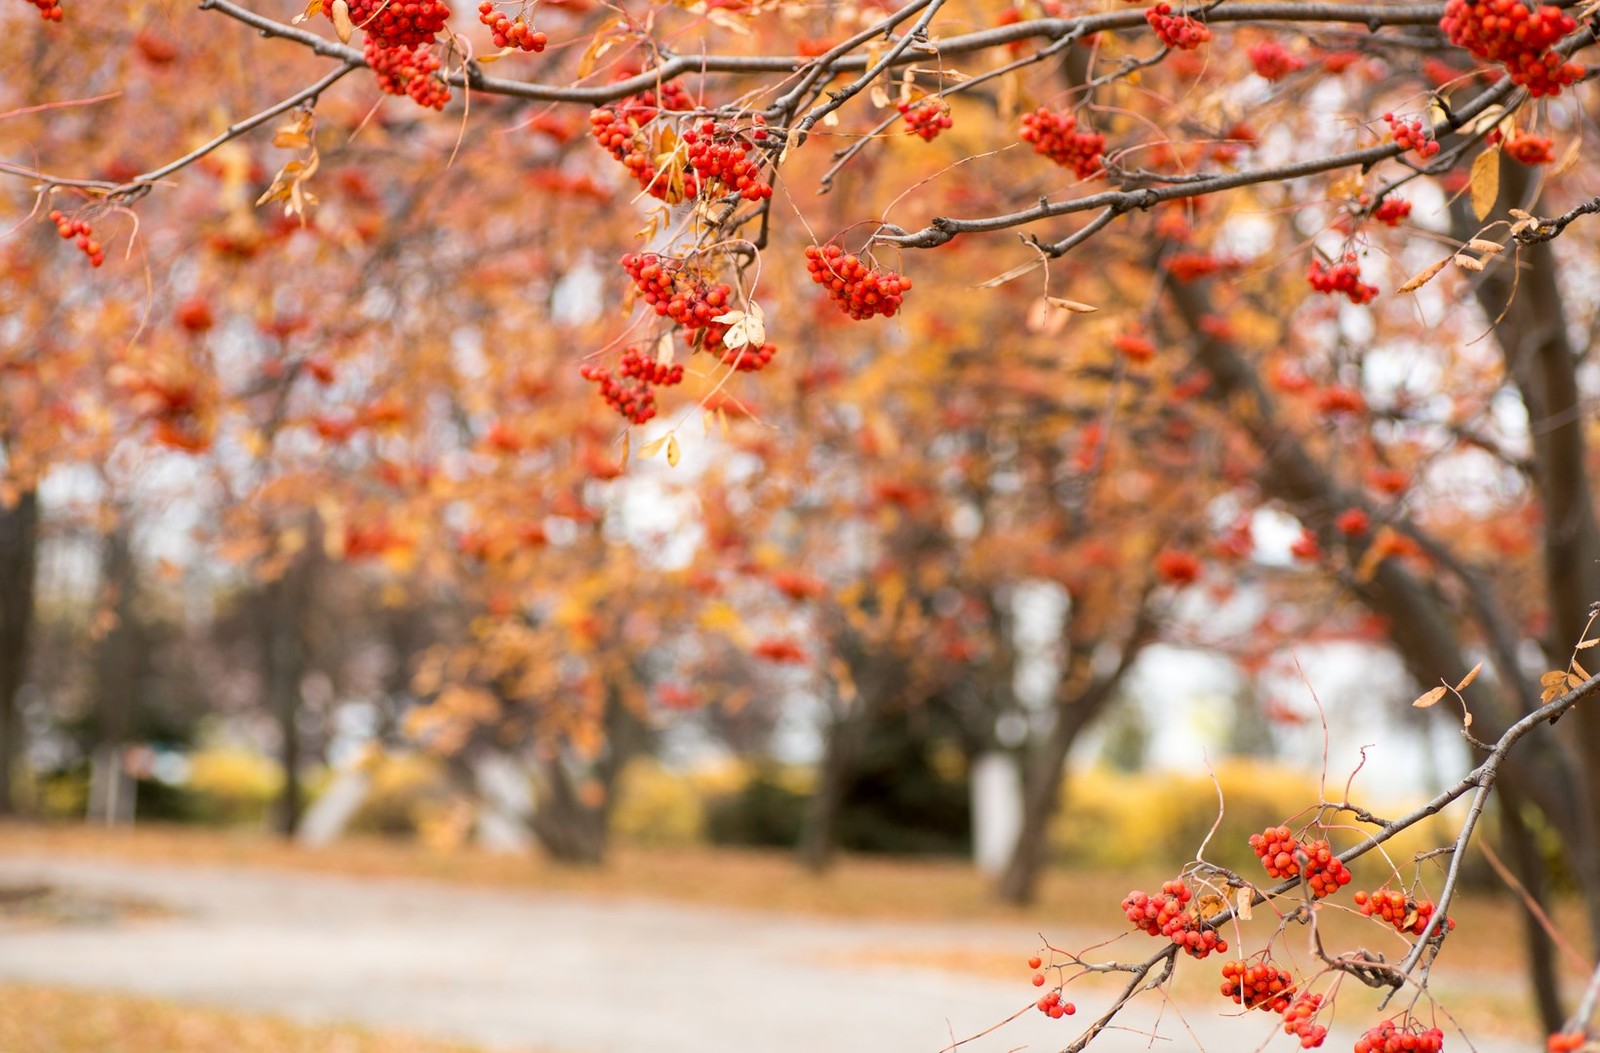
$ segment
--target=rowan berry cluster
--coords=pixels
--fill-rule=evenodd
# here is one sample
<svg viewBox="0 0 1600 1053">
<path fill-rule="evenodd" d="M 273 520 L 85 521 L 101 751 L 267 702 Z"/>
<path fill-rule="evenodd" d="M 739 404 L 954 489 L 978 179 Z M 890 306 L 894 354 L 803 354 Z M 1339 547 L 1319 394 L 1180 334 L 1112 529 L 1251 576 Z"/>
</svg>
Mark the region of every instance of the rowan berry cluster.
<svg viewBox="0 0 1600 1053">
<path fill-rule="evenodd" d="M 1071 168 L 1080 179 L 1087 179 L 1102 171 L 1105 138 L 1102 134 L 1077 131 L 1077 118 L 1070 112 L 1054 112 L 1043 106 L 1022 118 L 1021 140 L 1034 144 L 1035 152 L 1064 167 Z"/>
<path fill-rule="evenodd" d="M 432 43 L 450 15 L 450 8 L 440 0 L 347 0 L 350 20 L 382 48 L 413 47 Z M 323 13 L 333 19 L 333 2 L 322 4 Z"/>
<path fill-rule="evenodd" d="M 1408 1021 L 1404 1027 L 1391 1020 L 1387 1020 L 1364 1033 L 1354 1044 L 1354 1053 L 1439 1053 L 1443 1044 L 1443 1032 L 1436 1027 L 1424 1029 L 1416 1021 Z"/>
<path fill-rule="evenodd" d="M 59 0 L 26 0 L 39 9 L 42 20 L 60 22 L 63 18 L 63 11 Z"/>
<path fill-rule="evenodd" d="M 1307 271 L 1307 280 L 1313 289 L 1326 295 L 1337 293 L 1347 296 L 1352 303 L 1359 305 L 1370 303 L 1378 294 L 1378 287 L 1361 282 L 1360 269 L 1354 253 L 1348 253 L 1342 261 L 1329 268 L 1324 268 L 1321 260 L 1313 260 Z"/>
<path fill-rule="evenodd" d="M 1424 932 L 1436 909 L 1435 904 L 1427 900 L 1417 901 L 1396 890 L 1380 890 L 1369 893 L 1361 890 L 1352 897 L 1363 915 L 1379 918 L 1393 926 L 1398 932 L 1420 935 Z M 1454 928 L 1454 920 L 1446 917 L 1443 932 Z"/>
<path fill-rule="evenodd" d="M 1248 841 L 1250 847 L 1261 861 L 1269 877 L 1280 879 L 1297 876 L 1299 872 L 1299 866 L 1294 857 L 1301 847 L 1287 826 L 1267 828 L 1262 834 L 1251 835 Z"/>
<path fill-rule="evenodd" d="M 1448 0 L 1439 25 L 1452 43 L 1467 50 L 1478 59 L 1501 62 L 1512 82 L 1527 89 L 1533 97 L 1554 96 L 1584 75 L 1584 66 L 1566 60 L 1552 49 L 1562 38 L 1576 30 L 1576 21 L 1556 6 L 1544 5 L 1532 10 L 1521 0 Z"/>
<path fill-rule="evenodd" d="M 713 319 L 727 311 L 732 289 L 726 284 L 712 285 L 682 260 L 651 253 L 629 253 L 621 258 L 621 265 L 657 315 L 669 318 L 690 330 L 705 330 L 717 325 Z"/>
<path fill-rule="evenodd" d="M 1358 508 L 1350 508 L 1339 514 L 1335 522 L 1336 528 L 1344 535 L 1353 537 L 1365 534 L 1370 528 L 1370 518 L 1365 510 Z"/>
<path fill-rule="evenodd" d="M 672 386 L 682 382 L 684 375 L 684 366 L 678 363 L 668 364 L 647 356 L 636 346 L 630 346 L 624 350 L 619 363 L 619 376 L 636 379 L 643 383 L 659 386 Z"/>
<path fill-rule="evenodd" d="M 1184 15 L 1173 15 L 1171 3 L 1160 3 L 1146 10 L 1146 19 L 1163 45 L 1174 50 L 1194 50 L 1211 39 L 1211 31 L 1203 23 Z"/>
<path fill-rule="evenodd" d="M 687 110 L 693 108 L 693 101 L 681 86 L 671 82 L 661 85 L 660 90 L 648 90 L 627 97 L 610 106 L 594 109 L 590 115 L 591 133 L 598 143 L 626 167 L 644 190 L 658 199 L 675 203 L 699 192 L 693 171 L 678 173 L 678 178 L 656 166 L 656 158 L 659 153 L 655 128 L 650 127 L 662 110 Z"/>
<path fill-rule="evenodd" d="M 1391 196 L 1384 199 L 1371 213 L 1372 218 L 1393 228 L 1411 215 L 1412 205 L 1407 199 Z"/>
<path fill-rule="evenodd" d="M 706 120 L 697 127 L 685 132 L 682 137 L 687 149 L 687 160 L 702 182 L 720 186 L 725 193 L 736 193 L 745 200 L 754 201 L 769 199 L 772 195 L 772 186 L 761 177 L 761 161 L 750 157 L 751 151 L 759 148 L 754 144 L 767 140 L 768 134 L 757 117 L 757 126 L 747 133 L 735 128 L 731 123 Z"/>
<path fill-rule="evenodd" d="M 944 130 L 952 127 L 953 122 L 948 106 L 931 98 L 925 98 L 915 101 L 903 101 L 898 104 L 897 108 L 904 117 L 908 134 L 919 136 L 925 141 L 932 141 Z"/>
<path fill-rule="evenodd" d="M 1291 878 L 1304 875 L 1313 897 L 1320 899 L 1337 891 L 1352 880 L 1351 872 L 1332 852 L 1331 847 L 1326 840 L 1299 842 L 1286 826 L 1277 826 L 1249 838 L 1249 846 L 1261 860 L 1268 875 L 1274 878 Z"/>
<path fill-rule="evenodd" d="M 1283 1014 L 1289 1006 L 1296 988 L 1291 974 L 1269 961 L 1247 964 L 1242 961 L 1229 961 L 1222 966 L 1223 982 L 1220 987 L 1221 993 L 1247 1009 L 1260 1009 Z"/>
<path fill-rule="evenodd" d="M 76 245 L 89 259 L 91 266 L 98 267 L 104 263 L 103 247 L 98 241 L 93 239 L 91 226 L 85 221 L 68 217 L 60 210 L 52 210 L 47 217 L 56 224 L 58 234 L 65 240 L 75 240 Z"/>
<path fill-rule="evenodd" d="M 1071 1002 L 1063 1001 L 1060 991 L 1052 991 L 1038 1000 L 1035 1007 L 1053 1019 L 1058 1019 L 1076 1014 L 1076 1006 Z"/>
<path fill-rule="evenodd" d="M 1157 349 L 1154 344 L 1142 332 L 1134 331 L 1120 334 L 1113 339 L 1112 344 L 1113 348 L 1132 361 L 1141 362 L 1147 361 L 1154 357 Z"/>
<path fill-rule="evenodd" d="M 1391 113 L 1384 113 L 1381 118 L 1390 125 L 1392 139 L 1404 151 L 1415 151 L 1421 159 L 1427 160 L 1438 154 L 1441 145 L 1433 138 L 1431 129 L 1426 126 L 1421 118 L 1403 118 Z"/>
<path fill-rule="evenodd" d="M 1550 138 L 1519 131 L 1501 144 L 1505 155 L 1518 163 L 1530 166 L 1550 164 L 1554 162 L 1553 143 Z M 1491 145 L 1502 143 L 1502 135 L 1497 129 L 1485 139 Z"/>
<path fill-rule="evenodd" d="M 722 363 L 733 367 L 740 372 L 757 372 L 769 364 L 777 349 L 775 345 L 767 343 L 758 348 L 751 345 L 746 345 L 736 348 L 724 348 L 721 355 Z M 708 341 L 707 346 L 713 346 Z"/>
<path fill-rule="evenodd" d="M 823 246 L 808 246 L 805 251 L 808 270 L 814 283 L 824 285 L 836 305 L 854 320 L 866 320 L 878 314 L 891 318 L 899 309 L 905 293 L 912 288 L 912 280 L 893 271 L 870 267 L 854 254 L 846 254 L 836 243 Z"/>
<path fill-rule="evenodd" d="M 657 415 L 654 387 L 675 385 L 682 381 L 685 372 L 681 364 L 669 365 L 645 356 L 637 347 L 629 347 L 623 352 L 616 374 L 606 367 L 589 364 L 582 366 L 579 373 L 584 379 L 597 383 L 603 400 L 631 423 L 643 424 Z"/>
<path fill-rule="evenodd" d="M 1306 60 L 1292 53 L 1281 44 L 1275 41 L 1267 41 L 1251 47 L 1247 50 L 1247 55 L 1257 75 L 1269 81 L 1275 81 L 1306 68 Z"/>
<path fill-rule="evenodd" d="M 1124 899 L 1121 906 L 1129 920 L 1138 928 L 1150 935 L 1166 937 L 1197 959 L 1205 957 L 1213 951 L 1226 952 L 1229 945 L 1188 908 L 1194 893 L 1181 879 L 1164 882 L 1161 892 L 1154 895 L 1135 890 Z"/>
<path fill-rule="evenodd" d="M 1547 1053 L 1575 1053 L 1586 1045 L 1587 1038 L 1584 1032 L 1580 1031 L 1553 1033 L 1547 1039 Z"/>
<path fill-rule="evenodd" d="M 514 47 L 527 52 L 541 53 L 549 43 L 546 33 L 536 31 L 520 14 L 514 20 L 495 10 L 493 0 L 484 0 L 479 6 L 479 21 L 491 30 L 493 43 L 499 48 Z"/>
<path fill-rule="evenodd" d="M 1324 1001 L 1322 995 L 1308 992 L 1296 996 L 1284 1012 L 1284 1033 L 1298 1036 L 1302 1050 L 1322 1046 L 1327 1034 L 1327 1027 L 1313 1022 Z"/>
<path fill-rule="evenodd" d="M 1240 261 L 1229 257 L 1220 257 L 1208 253 L 1186 252 L 1177 252 L 1166 257 L 1165 265 L 1167 272 L 1176 280 L 1185 284 L 1215 275 L 1221 272 L 1237 268 Z"/>
<path fill-rule="evenodd" d="M 449 86 L 438 73 L 441 68 L 441 59 L 426 46 L 383 46 L 369 36 L 364 47 L 364 57 L 375 74 L 380 91 L 386 94 L 409 97 L 420 106 L 441 111 L 452 96 Z"/>
<path fill-rule="evenodd" d="M 1199 558 L 1192 553 L 1182 549 L 1165 548 L 1158 552 L 1154 558 L 1154 568 L 1159 578 L 1166 583 L 1182 587 L 1192 583 L 1200 577 L 1202 566 Z"/>
</svg>

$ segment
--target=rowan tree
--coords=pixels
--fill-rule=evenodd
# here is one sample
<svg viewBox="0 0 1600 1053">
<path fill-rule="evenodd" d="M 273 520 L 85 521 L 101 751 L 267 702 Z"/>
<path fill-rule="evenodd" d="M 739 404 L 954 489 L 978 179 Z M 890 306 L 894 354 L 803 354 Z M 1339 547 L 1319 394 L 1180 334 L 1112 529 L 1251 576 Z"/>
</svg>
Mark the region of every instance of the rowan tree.
<svg viewBox="0 0 1600 1053">
<path fill-rule="evenodd" d="M 133 3 L 123 18 L 76 19 L 72 0 L 33 1 L 11 14 L 3 55 L 43 74 L 7 88 L 9 238 L 7 284 L 32 299 L 5 352 L 9 577 L 26 577 L 32 485 L 73 434 L 116 434 L 110 416 L 153 445 L 204 459 L 230 496 L 223 541 L 270 577 L 305 545 L 439 571 L 461 554 L 538 566 L 517 553 L 531 521 L 593 528 L 598 484 L 633 456 L 677 462 L 723 424 L 760 428 L 770 369 L 823 342 L 802 401 L 828 407 L 827 370 L 867 382 L 856 430 L 939 437 L 884 474 L 902 507 L 883 542 L 912 537 L 914 494 L 994 488 L 997 421 L 939 421 L 971 389 L 1023 384 L 1057 422 L 1012 436 L 1024 489 L 1054 485 L 1078 406 L 1103 427 L 1094 441 L 1090 524 L 995 533 L 997 546 L 1036 536 L 1101 591 L 1089 554 L 1096 532 L 1125 536 L 1153 492 L 1225 520 L 1155 515 L 1165 535 L 1136 574 L 1118 545 L 1103 576 L 1128 584 L 1260 574 L 1249 527 L 1265 513 L 1301 526 L 1278 595 L 1308 619 L 1307 593 L 1368 611 L 1419 682 L 1453 688 L 1488 759 L 1438 801 L 1474 797 L 1431 909 L 1372 890 L 1360 906 L 1417 938 L 1399 966 L 1324 954 L 1318 977 L 1282 979 L 1265 960 L 1223 975 L 1238 1002 L 1275 1009 L 1311 1045 L 1323 1003 L 1286 989 L 1327 975 L 1424 992 L 1462 860 L 1492 787 L 1521 882 L 1538 898 L 1544 877 L 1525 825 L 1534 817 L 1558 832 L 1600 938 L 1600 724 L 1582 654 L 1600 581 L 1586 365 L 1595 305 L 1574 292 L 1595 262 L 1581 229 L 1600 208 L 1583 142 L 1595 119 L 1585 52 L 1594 41 L 1593 5 L 1478 2 L 1364 4 L 1265 2 L 834 5 L 495 5 L 451 14 L 443 3 L 315 2 L 300 12 L 220 0 L 181 13 Z M 1384 823 L 1347 801 L 1320 800 L 1306 829 L 1262 834 L 1273 890 L 1200 862 L 1170 888 L 1124 905 L 1131 923 L 1170 940 L 1070 1048 L 1083 1048 L 1146 983 L 1216 949 L 1225 919 L 1302 887 L 1313 897 L 1286 914 L 1307 921 L 1343 874 L 1317 843 L 1347 815 L 1366 835 L 1338 854 L 1349 863 L 1429 813 Z M 891 658 L 940 630 L 926 614 L 939 589 L 1001 575 L 979 550 L 947 568 L 938 531 L 907 550 L 909 574 L 867 575 L 857 611 L 902 612 L 859 639 Z M 1530 909 L 1528 931 L 1542 1015 L 1557 1049 L 1580 1045 L 1600 984 L 1567 1019 L 1549 968 L 1549 936 Z M 1064 349 L 1093 348 L 1057 377 L 1009 367 L 1004 352 L 1030 318 Z M 86 421 L 45 411 L 64 375 L 104 382 L 113 411 Z M 1409 1011 L 1377 1025 L 1357 1048 L 1438 1048 L 1432 1026 Z M 929 348 L 974 356 L 941 393 L 898 381 Z M 1108 360 L 1156 379 L 1078 401 Z M 523 371 L 540 378 L 535 410 L 505 390 Z M 817 485 L 802 458 L 787 453 L 795 494 Z M 958 314 L 985 320 L 978 335 L 940 331 Z M 255 325 L 206 322 L 228 300 Z M 218 132 L 208 110 L 220 97 L 239 117 Z M 502 586 L 527 608 L 531 569 Z M 482 640 L 539 629 L 503 618 Z M 493 644 L 470 650 L 469 672 L 498 654 Z M 854 326 L 888 330 L 855 351 Z M 504 478 L 478 459 L 517 456 Z M 1569 735 L 1541 729 L 1571 708 Z M 1196 885 L 1229 891 L 1213 911 Z"/>
</svg>

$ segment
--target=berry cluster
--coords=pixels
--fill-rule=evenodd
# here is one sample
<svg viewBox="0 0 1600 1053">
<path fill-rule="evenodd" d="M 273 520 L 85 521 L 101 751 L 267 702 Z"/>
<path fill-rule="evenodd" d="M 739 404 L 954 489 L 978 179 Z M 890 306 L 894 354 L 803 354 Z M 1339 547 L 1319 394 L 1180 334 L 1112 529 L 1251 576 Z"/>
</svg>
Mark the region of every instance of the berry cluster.
<svg viewBox="0 0 1600 1053">
<path fill-rule="evenodd" d="M 904 294 L 912 288 L 912 280 L 893 271 L 870 267 L 854 254 L 846 254 L 836 243 L 820 247 L 814 245 L 806 247 L 807 267 L 814 283 L 824 285 L 837 306 L 853 319 L 865 320 L 879 314 L 890 318 L 899 310 Z"/>
<path fill-rule="evenodd" d="M 722 363 L 733 367 L 740 372 L 756 372 L 761 370 L 769 363 L 777 350 L 775 345 L 767 343 L 758 348 L 748 344 L 737 348 L 724 348 L 721 357 Z"/>
<path fill-rule="evenodd" d="M 1113 339 L 1112 344 L 1113 348 L 1132 361 L 1139 362 L 1147 361 L 1154 357 L 1157 350 L 1153 342 L 1139 331 L 1133 331 L 1120 334 Z"/>
<path fill-rule="evenodd" d="M 439 73 L 442 60 L 427 47 L 398 46 L 385 47 L 369 36 L 364 47 L 364 57 L 375 74 L 380 90 L 386 94 L 409 97 L 420 106 L 441 111 L 451 98 L 451 91 Z"/>
<path fill-rule="evenodd" d="M 693 101 L 681 86 L 671 82 L 661 85 L 660 90 L 649 90 L 626 97 L 611 106 L 594 109 L 590 115 L 591 133 L 598 143 L 626 167 L 644 191 L 661 200 L 676 203 L 696 194 L 698 190 L 692 169 L 686 175 L 680 171 L 676 180 L 673 173 L 659 169 L 655 161 L 661 151 L 652 125 L 662 110 L 685 110 L 693 108 Z"/>
<path fill-rule="evenodd" d="M 1328 1028 L 1313 1022 L 1322 1005 L 1322 994 L 1304 993 L 1294 998 L 1284 1013 L 1284 1033 L 1298 1036 L 1302 1050 L 1321 1046 L 1326 1038 Z"/>
<path fill-rule="evenodd" d="M 687 161 L 703 183 L 720 186 L 725 193 L 736 193 L 746 201 L 768 200 L 772 195 L 772 186 L 762 178 L 760 161 L 751 159 L 749 155 L 754 145 L 767 139 L 768 134 L 764 127 L 756 127 L 746 135 L 729 123 L 706 120 L 697 127 L 685 132 L 681 137 L 687 149 Z"/>
<path fill-rule="evenodd" d="M 1363 915 L 1377 917 L 1393 926 L 1398 932 L 1422 935 L 1437 907 L 1431 901 L 1410 899 L 1401 892 L 1393 890 L 1380 890 L 1370 893 L 1363 891 L 1357 892 L 1353 898 Z M 1443 931 L 1454 929 L 1454 920 L 1446 917 Z"/>
<path fill-rule="evenodd" d="M 1270 827 L 1261 834 L 1251 835 L 1248 841 L 1250 847 L 1261 861 L 1269 877 L 1280 879 L 1297 876 L 1299 872 L 1299 866 L 1294 857 L 1301 847 L 1287 826 Z"/>
<path fill-rule="evenodd" d="M 1333 893 L 1352 880 L 1351 872 L 1332 852 L 1326 839 L 1300 843 L 1286 826 L 1277 826 L 1249 838 L 1249 846 L 1261 860 L 1268 875 L 1274 878 L 1292 878 L 1302 875 L 1302 856 L 1305 861 L 1304 876 L 1314 898 L 1321 899 Z"/>
<path fill-rule="evenodd" d="M 1550 138 L 1519 131 L 1503 143 L 1503 152 L 1513 160 L 1521 164 L 1530 166 L 1550 164 L 1554 162 L 1553 142 Z M 1488 136 L 1486 141 L 1492 144 L 1499 143 L 1502 137 L 1500 132 L 1497 130 Z"/>
<path fill-rule="evenodd" d="M 907 128 L 907 133 L 918 136 L 925 141 L 932 141 L 944 130 L 952 127 L 953 122 L 948 106 L 930 98 L 924 98 L 916 101 L 903 101 L 898 104 L 899 112 L 903 115 Z"/>
<path fill-rule="evenodd" d="M 1402 1027 L 1393 1020 L 1388 1020 L 1364 1033 L 1354 1044 L 1354 1053 L 1440 1053 L 1443 1043 L 1443 1032 L 1436 1027 L 1422 1029 L 1420 1025 L 1413 1021 Z"/>
<path fill-rule="evenodd" d="M 1164 548 L 1154 556 L 1154 568 L 1159 578 L 1164 582 L 1181 587 L 1192 583 L 1199 578 L 1202 570 L 1201 562 L 1193 553 L 1180 549 Z"/>
<path fill-rule="evenodd" d="M 1553 96 L 1577 81 L 1585 72 L 1581 65 L 1569 62 L 1551 48 L 1576 28 L 1576 21 L 1557 7 L 1547 4 L 1531 10 L 1522 0 L 1448 0 L 1440 26 L 1452 43 L 1467 50 L 1476 58 L 1501 62 L 1513 83 L 1526 88 L 1533 97 Z"/>
<path fill-rule="evenodd" d="M 1212 276 L 1224 271 L 1235 269 L 1239 266 L 1239 261 L 1232 258 L 1215 256 L 1207 253 L 1187 252 L 1177 252 L 1166 257 L 1165 265 L 1168 273 L 1176 280 L 1185 284 Z"/>
<path fill-rule="evenodd" d="M 1037 1001 L 1036 1008 L 1053 1019 L 1058 1019 L 1075 1014 L 1076 1010 L 1074 1003 L 1063 1001 L 1060 991 L 1052 991 L 1041 998 Z"/>
<path fill-rule="evenodd" d="M 514 47 L 529 52 L 540 53 L 547 47 L 548 38 L 545 33 L 536 31 L 520 15 L 514 19 L 496 11 L 492 0 L 484 0 L 479 6 L 479 21 L 491 30 L 493 43 L 499 48 Z"/>
<path fill-rule="evenodd" d="M 1295 991 L 1295 984 L 1290 974 L 1269 961 L 1251 964 L 1240 961 L 1229 961 L 1221 968 L 1224 981 L 1220 987 L 1221 993 L 1247 1009 L 1259 1009 L 1280 1013 L 1286 1012 Z"/>
<path fill-rule="evenodd" d="M 622 257 L 620 263 L 656 314 L 668 318 L 690 330 L 710 330 L 716 332 L 718 342 L 725 328 L 713 320 L 727 311 L 732 289 L 726 284 L 712 285 L 682 260 L 651 253 L 630 253 Z M 713 346 L 714 342 L 707 342 L 704 346 Z"/>
<path fill-rule="evenodd" d="M 347 0 L 349 17 L 356 27 L 364 30 L 369 38 L 383 48 L 413 47 L 432 43 L 450 15 L 450 10 L 442 0 Z M 323 13 L 333 19 L 333 5 L 330 1 L 322 6 Z"/>
<path fill-rule="evenodd" d="M 1088 179 L 1102 170 L 1105 138 L 1102 134 L 1077 131 L 1077 118 L 1070 112 L 1054 112 L 1043 106 L 1023 117 L 1020 137 L 1024 141 L 1033 143 L 1035 152 L 1064 167 L 1071 168 L 1080 179 Z"/>
<path fill-rule="evenodd" d="M 1370 517 L 1365 510 L 1358 508 L 1349 508 L 1344 511 L 1336 518 L 1335 526 L 1344 536 L 1355 537 L 1367 533 L 1370 528 Z"/>
<path fill-rule="evenodd" d="M 682 381 L 685 372 L 681 364 L 668 365 L 647 357 L 636 347 L 629 347 L 623 353 L 616 375 L 604 366 L 584 365 L 579 372 L 584 379 L 597 383 L 603 400 L 631 423 L 642 424 L 657 415 L 653 387 L 675 385 Z"/>
<path fill-rule="evenodd" d="M 1324 268 L 1321 260 L 1313 260 L 1307 271 L 1307 280 L 1313 289 L 1326 295 L 1341 293 L 1348 297 L 1352 303 L 1359 305 L 1370 303 L 1378 294 L 1378 287 L 1361 282 L 1360 269 L 1354 253 L 1348 253 L 1342 261 L 1330 268 Z"/>
<path fill-rule="evenodd" d="M 43 20 L 59 22 L 63 19 L 63 11 L 60 4 L 60 0 L 28 0 L 28 2 L 39 8 L 40 16 Z"/>
<path fill-rule="evenodd" d="M 1184 15 L 1173 15 L 1171 3 L 1161 3 L 1146 10 L 1146 19 L 1163 45 L 1174 50 L 1194 50 L 1211 39 L 1211 31 L 1203 23 Z"/>
<path fill-rule="evenodd" d="M 89 259 L 91 266 L 98 267 L 104 263 L 104 250 L 99 242 L 93 239 L 91 226 L 83 220 L 69 218 L 60 209 L 49 212 L 48 218 L 55 223 L 59 234 L 65 240 L 75 240 L 77 246 Z"/>
<path fill-rule="evenodd" d="M 1575 1053 L 1586 1045 L 1587 1041 L 1586 1034 L 1580 1030 L 1570 1032 L 1562 1032 L 1549 1035 L 1547 1039 L 1547 1053 Z"/>
<path fill-rule="evenodd" d="M 1247 55 L 1257 75 L 1269 81 L 1275 81 L 1306 68 L 1306 60 L 1292 53 L 1281 44 L 1275 41 L 1268 41 L 1255 45 L 1247 50 Z"/>
<path fill-rule="evenodd" d="M 1424 161 L 1438 154 L 1441 145 L 1433 138 L 1431 128 L 1426 127 L 1421 118 L 1409 118 L 1398 117 L 1392 113 L 1384 113 L 1381 118 L 1390 125 L 1392 139 L 1404 151 L 1415 151 Z"/>
<path fill-rule="evenodd" d="M 1213 951 L 1226 952 L 1228 944 L 1188 909 L 1193 896 L 1192 890 L 1180 879 L 1164 882 L 1161 893 L 1150 895 L 1138 890 L 1129 893 L 1121 904 L 1125 914 L 1135 926 L 1150 935 L 1167 937 L 1193 957 L 1204 958 Z"/>
<path fill-rule="evenodd" d="M 1412 209 L 1411 203 L 1405 199 L 1391 196 L 1384 199 L 1371 213 L 1372 218 L 1393 228 L 1410 216 Z"/>
</svg>

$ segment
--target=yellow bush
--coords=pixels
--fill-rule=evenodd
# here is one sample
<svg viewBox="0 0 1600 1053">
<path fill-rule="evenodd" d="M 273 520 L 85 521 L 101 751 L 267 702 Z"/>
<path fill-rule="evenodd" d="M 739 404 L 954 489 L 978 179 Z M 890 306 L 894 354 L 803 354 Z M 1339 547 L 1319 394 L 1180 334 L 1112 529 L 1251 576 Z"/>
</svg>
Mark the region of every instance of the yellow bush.
<svg viewBox="0 0 1600 1053">
<path fill-rule="evenodd" d="M 1218 783 L 1225 803 L 1222 820 L 1206 849 L 1205 859 L 1252 876 L 1259 866 L 1247 843 L 1249 836 L 1271 825 L 1286 823 L 1296 828 L 1313 818 L 1308 808 L 1320 799 L 1316 779 L 1301 770 L 1246 760 L 1231 760 L 1216 767 L 1216 785 L 1208 775 L 1162 772 L 1126 774 L 1100 768 L 1075 773 L 1070 779 L 1050 835 L 1058 858 L 1071 864 L 1116 869 L 1158 866 L 1173 869 L 1192 859 L 1218 817 Z M 1386 844 L 1389 856 L 1398 864 L 1408 861 L 1413 853 L 1435 847 L 1444 839 L 1439 828 L 1423 824 Z M 1330 835 L 1336 851 L 1349 846 L 1361 835 L 1356 831 L 1335 829 Z M 1327 818 L 1328 823 L 1354 825 L 1348 816 Z"/>
<path fill-rule="evenodd" d="M 447 830 L 454 822 L 454 801 L 456 794 L 441 763 L 433 757 L 417 753 L 397 754 L 383 752 L 369 762 L 370 783 L 365 797 L 349 824 L 349 832 L 408 837 L 427 830 L 430 840 L 448 841 Z"/>
<path fill-rule="evenodd" d="M 640 757 L 630 762 L 619 777 L 611 818 L 611 831 L 618 840 L 627 843 L 663 846 L 683 846 L 703 840 L 705 821 L 705 799 L 692 777 L 668 771 L 652 758 Z"/>
<path fill-rule="evenodd" d="M 261 753 L 238 747 L 211 747 L 191 754 L 187 789 L 195 798 L 197 812 L 208 821 L 232 824 L 261 823 L 282 785 L 282 771 L 278 763 Z"/>
</svg>

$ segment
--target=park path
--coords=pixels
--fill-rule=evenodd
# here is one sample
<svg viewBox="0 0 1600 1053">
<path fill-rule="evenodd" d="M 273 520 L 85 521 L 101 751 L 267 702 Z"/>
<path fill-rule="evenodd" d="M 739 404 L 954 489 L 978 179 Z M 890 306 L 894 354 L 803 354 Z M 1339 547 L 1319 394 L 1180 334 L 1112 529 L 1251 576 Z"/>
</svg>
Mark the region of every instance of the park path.
<svg viewBox="0 0 1600 1053">
<path fill-rule="evenodd" d="M 0 857 L 0 886 L 39 882 L 92 895 L 132 896 L 165 907 L 170 914 L 66 925 L 0 921 L 0 979 L 143 993 L 184 1002 L 279 1013 L 307 1021 L 340 1021 L 543 1053 L 933 1053 L 1006 1018 L 1031 998 L 1021 963 L 1015 983 L 882 962 L 884 951 L 951 950 L 1022 956 L 1038 942 L 1026 925 L 957 926 L 832 920 L 634 900 L 495 891 L 393 879 L 369 880 L 256 869 Z M 1078 1032 L 1072 1023 L 1029 1012 L 995 1034 L 963 1047 L 963 1053 L 1058 1050 Z M 1191 1012 L 1188 1020 L 1213 1053 L 1256 1050 L 1270 1036 L 1270 1021 Z M 1196 1040 L 1169 1010 L 1154 1049 L 1197 1049 Z M 1109 1053 L 1151 1049 L 1148 1037 L 1110 1031 L 1093 1048 Z M 1142 1012 L 1128 1021 L 1149 1028 L 1155 1018 Z M 1279 1034 L 1271 1048 L 1295 1048 L 1293 1041 Z M 1512 1048 L 1479 1043 L 1482 1053 Z M 1106 996 L 1089 994 L 1084 1009 Z"/>
</svg>

